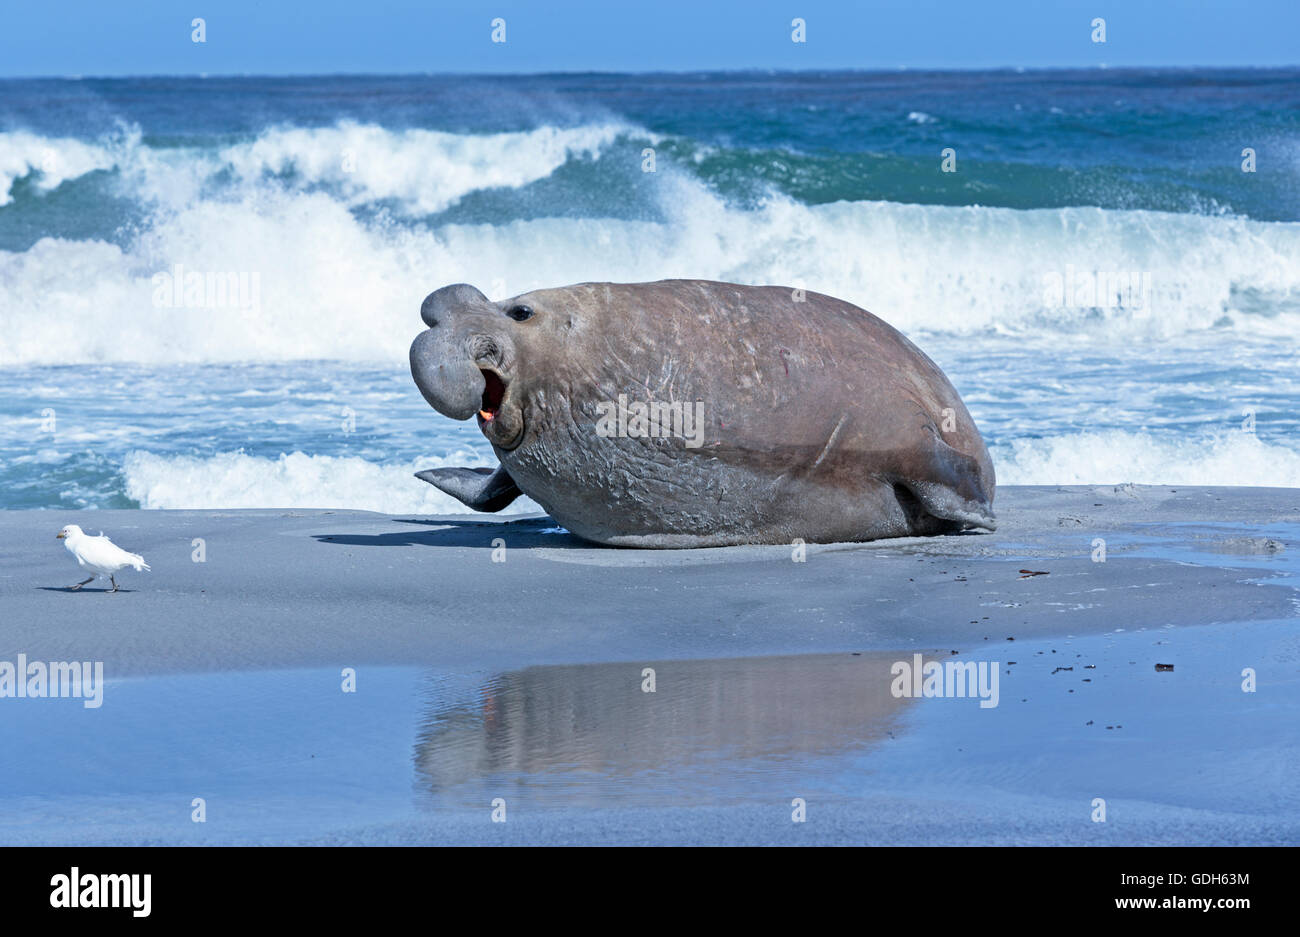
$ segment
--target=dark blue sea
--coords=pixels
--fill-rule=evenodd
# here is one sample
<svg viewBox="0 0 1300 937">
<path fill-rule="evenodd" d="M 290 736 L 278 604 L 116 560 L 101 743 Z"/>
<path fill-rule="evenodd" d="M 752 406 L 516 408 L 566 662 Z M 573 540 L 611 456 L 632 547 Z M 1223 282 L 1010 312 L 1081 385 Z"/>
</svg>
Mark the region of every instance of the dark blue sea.
<svg viewBox="0 0 1300 937">
<path fill-rule="evenodd" d="M 494 299 L 569 282 L 694 277 L 803 287 L 854 301 L 904 331 L 948 372 L 989 441 L 1000 483 L 1300 485 L 1300 70 L 1091 70 L 1068 71 L 604 74 L 498 77 L 161 78 L 0 82 L 0 508 L 353 507 L 395 512 L 454 512 L 465 508 L 411 477 L 414 468 L 496 461 L 475 427 L 439 418 L 418 396 L 405 365 L 423 296 L 446 283 L 470 281 Z M 189 275 L 199 274 L 205 290 L 188 295 Z"/>
</svg>

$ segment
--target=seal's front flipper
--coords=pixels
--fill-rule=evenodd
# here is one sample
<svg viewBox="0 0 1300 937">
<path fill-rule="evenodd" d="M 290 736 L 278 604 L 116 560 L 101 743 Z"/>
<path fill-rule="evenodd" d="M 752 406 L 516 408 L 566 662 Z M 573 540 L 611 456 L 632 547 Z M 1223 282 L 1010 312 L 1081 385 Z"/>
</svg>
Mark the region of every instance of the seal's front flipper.
<svg viewBox="0 0 1300 937">
<path fill-rule="evenodd" d="M 443 468 L 426 470 L 416 473 L 416 477 L 433 485 L 476 511 L 487 512 L 498 512 L 523 494 L 503 466 L 499 466 L 494 470 L 486 467 L 474 468 Z"/>
</svg>

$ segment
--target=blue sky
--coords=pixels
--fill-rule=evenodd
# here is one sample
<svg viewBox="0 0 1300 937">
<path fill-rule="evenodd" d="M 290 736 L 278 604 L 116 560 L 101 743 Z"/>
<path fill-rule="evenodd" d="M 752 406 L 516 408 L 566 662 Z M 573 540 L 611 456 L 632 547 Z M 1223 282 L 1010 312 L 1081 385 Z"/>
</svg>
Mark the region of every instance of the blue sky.
<svg viewBox="0 0 1300 937">
<path fill-rule="evenodd" d="M 883 0 L 710 2 L 706 0 L 528 0 L 524 2 L 433 0 L 326 0 L 297 4 L 272 0 L 51 0 L 7 5 L 0 40 L 0 76 L 172 74 L 261 74 L 696 70 L 750 68 L 941 68 L 1163 65 L 1290 65 L 1300 61 L 1300 0 Z M 1107 43 L 1092 43 L 1090 21 L 1099 16 L 1106 19 Z M 791 21 L 798 16 L 807 22 L 807 43 L 791 42 Z M 506 43 L 492 43 L 490 21 L 497 16 L 506 19 Z M 206 19 L 207 43 L 191 42 L 192 18 Z"/>
</svg>

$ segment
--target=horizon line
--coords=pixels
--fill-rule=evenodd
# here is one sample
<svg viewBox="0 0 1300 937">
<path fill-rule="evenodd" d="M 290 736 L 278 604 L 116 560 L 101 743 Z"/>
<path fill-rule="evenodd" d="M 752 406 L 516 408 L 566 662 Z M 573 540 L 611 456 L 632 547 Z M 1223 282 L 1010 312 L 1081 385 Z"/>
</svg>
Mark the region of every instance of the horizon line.
<svg viewBox="0 0 1300 937">
<path fill-rule="evenodd" d="M 101 74 L 64 74 L 0 75 L 0 81 L 83 81 L 88 80 L 197 79 L 390 78 L 493 78 L 595 76 L 727 75 L 897 74 L 906 72 L 964 74 L 1006 72 L 1016 74 L 1054 72 L 1211 71 L 1280 71 L 1300 69 L 1300 64 L 1178 65 L 1109 65 L 1102 62 L 1082 65 L 1023 66 L 1017 65 L 979 66 L 914 66 L 908 65 L 873 67 L 777 68 L 770 67 L 658 69 L 620 71 L 600 69 L 550 70 L 503 72 L 456 71 L 394 72 L 348 71 L 318 72 L 176 72 Z"/>
</svg>

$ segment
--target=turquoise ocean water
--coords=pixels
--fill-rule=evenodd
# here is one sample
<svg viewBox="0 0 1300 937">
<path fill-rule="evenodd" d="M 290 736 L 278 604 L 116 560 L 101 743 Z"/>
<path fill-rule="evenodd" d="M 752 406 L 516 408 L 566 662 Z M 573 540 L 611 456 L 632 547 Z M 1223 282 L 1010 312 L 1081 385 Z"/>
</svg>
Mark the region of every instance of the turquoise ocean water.
<svg viewBox="0 0 1300 937">
<path fill-rule="evenodd" d="M 852 300 L 902 329 L 949 373 L 988 439 L 1001 483 L 1300 484 L 1300 70 L 1091 70 L 1036 72 L 347 77 L 0 81 L 0 508 L 352 507 L 397 512 L 465 510 L 410 474 L 437 464 L 494 461 L 476 427 L 439 418 L 416 393 L 404 361 L 424 295 L 448 282 L 471 281 L 493 298 L 579 281 L 695 277 L 801 286 Z M 246 286 L 221 305 L 160 302 L 156 276 L 184 272 L 235 274 Z"/>
</svg>

